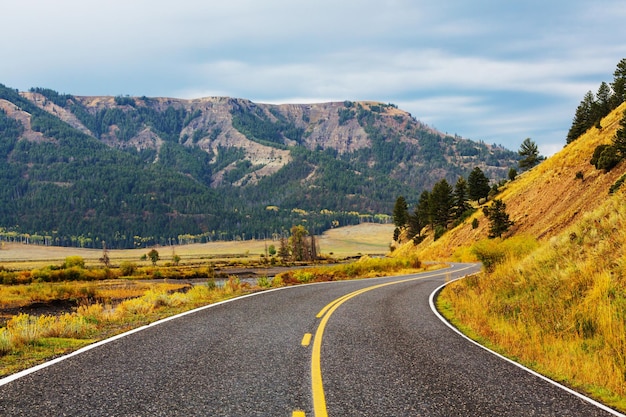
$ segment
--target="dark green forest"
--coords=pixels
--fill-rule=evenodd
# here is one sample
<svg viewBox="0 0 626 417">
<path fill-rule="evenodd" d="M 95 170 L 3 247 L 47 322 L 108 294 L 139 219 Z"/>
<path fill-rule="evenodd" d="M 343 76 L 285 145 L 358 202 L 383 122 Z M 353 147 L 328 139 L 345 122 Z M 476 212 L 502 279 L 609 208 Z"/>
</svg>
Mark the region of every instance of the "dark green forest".
<svg viewBox="0 0 626 417">
<path fill-rule="evenodd" d="M 242 148 L 220 145 L 202 148 L 197 144 L 204 138 L 215 140 L 221 133 L 220 128 L 211 124 L 200 126 L 190 134 L 185 128 L 201 119 L 202 111 L 175 104 L 163 104 L 149 98 L 115 97 L 113 106 L 87 107 L 74 96 L 43 88 L 30 89 L 75 116 L 91 135 L 72 127 L 53 113 L 43 110 L 13 89 L 0 85 L 0 98 L 12 104 L 29 116 L 32 131 L 42 133 L 36 138 L 25 139 L 25 124 L 0 109 L 0 239 L 66 246 L 75 246 L 119 248 L 205 241 L 278 237 L 287 234 L 293 225 L 304 224 L 313 233 L 320 233 L 332 227 L 356 224 L 365 219 L 383 221 L 389 218 L 397 195 L 415 195 L 445 177 L 450 180 L 469 174 L 469 166 L 450 164 L 450 158 L 470 158 L 478 163 L 506 172 L 518 159 L 515 153 L 502 148 L 443 135 L 421 127 L 414 119 L 384 119 L 385 104 L 364 108 L 359 103 L 345 102 L 337 116 L 341 124 L 356 123 L 364 129 L 371 141 L 371 147 L 341 154 L 334 149 L 310 149 L 304 146 L 310 116 L 305 113 L 300 120 L 289 119 L 277 106 L 231 105 L 232 126 L 251 140 L 276 149 L 289 150 L 292 161 L 273 174 L 249 182 L 246 177 L 260 168 L 251 162 Z M 147 128 L 162 141 L 159 148 L 123 146 Z M 104 137 L 116 136 L 120 146 L 105 145 Z M 216 186 L 215 177 L 221 171 L 223 179 Z"/>
</svg>

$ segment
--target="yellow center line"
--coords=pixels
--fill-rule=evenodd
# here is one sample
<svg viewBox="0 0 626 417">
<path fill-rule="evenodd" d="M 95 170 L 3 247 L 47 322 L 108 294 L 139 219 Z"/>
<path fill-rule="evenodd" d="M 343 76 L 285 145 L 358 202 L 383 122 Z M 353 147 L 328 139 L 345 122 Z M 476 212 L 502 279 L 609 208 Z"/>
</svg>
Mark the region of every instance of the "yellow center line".
<svg viewBox="0 0 626 417">
<path fill-rule="evenodd" d="M 345 302 L 365 292 L 387 286 L 402 283 L 448 274 L 448 271 L 438 273 L 410 278 L 396 281 L 379 284 L 357 290 L 336 299 L 329 303 L 318 313 L 316 317 L 321 319 L 315 334 L 313 341 L 311 365 L 312 391 L 314 413 L 315 417 L 328 417 L 322 378 L 321 365 L 321 350 L 323 334 L 326 326 L 332 314 Z M 471 268 L 467 267 L 455 272 Z"/>
<path fill-rule="evenodd" d="M 307 347 L 305 346 L 309 346 L 312 336 L 312 334 L 310 333 L 305 333 L 301 342 L 301 345 Z"/>
<path fill-rule="evenodd" d="M 304 411 L 298 410 L 294 410 L 292 414 L 292 417 L 304 417 L 306 416 Z"/>
</svg>

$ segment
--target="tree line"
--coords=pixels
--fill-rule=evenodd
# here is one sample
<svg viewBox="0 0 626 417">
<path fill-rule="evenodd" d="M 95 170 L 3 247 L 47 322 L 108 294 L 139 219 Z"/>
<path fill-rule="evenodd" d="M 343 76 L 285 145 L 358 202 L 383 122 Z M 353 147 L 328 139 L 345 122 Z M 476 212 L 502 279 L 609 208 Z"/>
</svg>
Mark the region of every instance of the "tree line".
<svg viewBox="0 0 626 417">
<path fill-rule="evenodd" d="M 614 78 L 612 83 L 602 82 L 595 95 L 591 90 L 587 92 L 576 110 L 573 121 L 566 138 L 568 144 L 574 141 L 592 127 L 602 128 L 601 123 L 602 119 L 626 100 L 626 57 L 618 63 L 614 73 Z"/>
</svg>

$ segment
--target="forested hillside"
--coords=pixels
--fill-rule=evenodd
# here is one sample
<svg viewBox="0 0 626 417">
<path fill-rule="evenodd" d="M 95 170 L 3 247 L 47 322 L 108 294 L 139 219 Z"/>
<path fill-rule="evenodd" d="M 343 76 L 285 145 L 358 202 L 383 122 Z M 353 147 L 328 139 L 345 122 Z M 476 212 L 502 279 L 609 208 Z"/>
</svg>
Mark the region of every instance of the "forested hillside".
<svg viewBox="0 0 626 417">
<path fill-rule="evenodd" d="M 220 239 L 245 239 L 284 234 L 293 224 L 304 224 L 316 234 L 335 225 L 355 224 L 361 221 L 388 221 L 397 195 L 414 195 L 445 178 L 452 182 L 479 166 L 492 181 L 502 178 L 517 164 L 518 155 L 501 147 L 443 134 L 425 125 L 390 103 L 350 102 L 297 105 L 263 105 L 240 99 L 215 97 L 192 100 L 139 97 L 78 97 L 39 87 L 22 93 L 0 85 L 0 238 L 27 240 L 38 243 L 98 247 L 105 241 L 108 247 L 127 247 Z"/>
</svg>

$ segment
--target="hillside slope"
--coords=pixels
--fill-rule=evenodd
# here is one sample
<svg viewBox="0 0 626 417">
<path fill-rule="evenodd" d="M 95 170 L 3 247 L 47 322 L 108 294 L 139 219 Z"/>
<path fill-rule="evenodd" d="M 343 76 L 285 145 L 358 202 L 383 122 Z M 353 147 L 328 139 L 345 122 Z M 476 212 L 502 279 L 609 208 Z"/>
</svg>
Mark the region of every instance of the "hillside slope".
<svg viewBox="0 0 626 417">
<path fill-rule="evenodd" d="M 592 212 L 606 201 L 610 187 L 626 172 L 626 162 L 622 163 L 608 173 L 597 169 L 589 162 L 597 145 L 611 143 L 626 108 L 626 104 L 623 104 L 602 120 L 602 129 L 591 128 L 577 140 L 569 144 L 559 152 L 529 171 L 524 173 L 506 185 L 496 197 L 503 200 L 507 206 L 507 212 L 515 224 L 507 235 L 527 235 L 542 241 L 549 240 L 581 219 L 585 213 Z M 450 259 L 456 255 L 462 257 L 469 255 L 462 248 L 467 248 L 477 241 L 487 238 L 489 223 L 480 209 L 474 215 L 459 226 L 449 231 L 434 243 L 431 237 L 414 249 L 410 243 L 399 249 L 399 253 L 417 251 L 422 259 Z M 478 219 L 479 227 L 473 230 L 471 223 L 474 218 Z M 582 173 L 582 179 L 577 178 L 577 173 Z"/>
<path fill-rule="evenodd" d="M 467 223 L 453 230 L 436 242 L 426 242 L 417 249 L 425 260 L 434 257 L 471 259 L 475 255 L 487 265 L 483 273 L 450 284 L 440 293 L 438 305 L 449 319 L 475 339 L 539 372 L 623 411 L 626 407 L 626 223 L 626 187 L 622 186 L 609 195 L 609 189 L 626 175 L 626 160 L 607 173 L 595 169 L 589 162 L 596 146 L 610 143 L 626 109 L 623 104 L 602 120 L 602 130 L 592 128 L 557 154 L 509 184 L 498 197 L 506 203 L 508 212 L 516 224 L 502 239 L 487 239 L 487 222 L 481 213 L 476 214 L 481 226 L 474 230 Z M 402 251 L 416 251 L 407 244 Z"/>
</svg>

